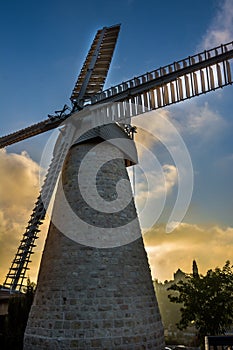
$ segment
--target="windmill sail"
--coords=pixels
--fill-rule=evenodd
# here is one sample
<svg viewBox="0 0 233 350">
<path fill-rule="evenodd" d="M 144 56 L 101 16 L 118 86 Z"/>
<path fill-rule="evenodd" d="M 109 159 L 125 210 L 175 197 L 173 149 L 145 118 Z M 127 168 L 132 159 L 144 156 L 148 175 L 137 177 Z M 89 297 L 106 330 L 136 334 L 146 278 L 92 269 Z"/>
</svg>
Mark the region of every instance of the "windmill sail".
<svg viewBox="0 0 233 350">
<path fill-rule="evenodd" d="M 0 140 L 0 148 L 3 148 L 10 145 L 21 141 L 26 139 L 54 129 L 58 127 L 64 120 L 70 116 L 70 114 L 64 114 L 61 116 L 55 116 L 51 118 L 32 125 L 26 128 L 17 131 L 6 136 L 1 137 Z"/>
<path fill-rule="evenodd" d="M 45 219 L 46 211 L 48 207 L 65 158 L 71 144 L 75 130 L 74 125 L 70 124 L 62 134 L 60 141 L 55 149 L 55 153 L 52 160 L 47 173 L 39 196 L 36 202 L 24 234 L 3 285 L 13 290 L 21 290 L 24 285 L 26 274 L 29 268 L 30 258 L 33 253 L 33 249 L 40 230 L 40 226 Z M 72 102 L 80 104 L 85 99 L 95 93 L 102 91 L 104 82 L 107 75 L 113 53 L 116 43 L 120 27 L 119 25 L 107 28 L 106 27 L 98 31 L 91 46 L 83 67 L 74 88 L 71 98 Z M 1 138 L 1 148 L 8 145 L 39 134 L 57 127 L 72 114 L 65 114 L 65 108 L 60 115 L 52 116 L 47 120 L 31 126 L 7 136 L 6 138 Z"/>
<path fill-rule="evenodd" d="M 141 104 L 143 109 L 136 114 L 140 114 L 144 111 L 160 108 L 209 92 L 233 83 L 230 63 L 233 57 L 233 42 L 228 43 L 186 58 L 142 75 L 117 85 L 93 96 L 91 100 L 92 104 L 115 102 L 127 102 L 131 104 Z"/>
<path fill-rule="evenodd" d="M 63 136 L 58 141 L 51 163 L 49 167 L 41 190 L 34 207 L 29 221 L 17 251 L 5 280 L 4 285 L 12 290 L 21 290 L 27 277 L 26 274 L 29 269 L 28 265 L 31 261 L 30 258 L 34 248 L 36 240 L 40 231 L 40 226 L 43 222 L 49 205 L 64 161 L 71 144 L 75 130 L 74 126 L 70 123 L 63 132 Z"/>
<path fill-rule="evenodd" d="M 123 119 L 128 111 L 126 105 L 131 105 L 130 112 L 131 117 L 153 109 L 158 109 L 223 87 L 232 84 L 231 62 L 233 57 L 233 42 L 228 43 L 186 58 L 137 77 L 122 83 L 91 96 L 91 105 L 107 104 L 109 118 L 115 118 L 116 121 Z M 4 147 L 55 128 L 71 115 L 67 114 L 44 121 L 0 138 L 0 148 Z M 74 102 L 80 98 L 89 98 L 93 80 L 89 79 L 89 86 L 87 83 L 88 94 L 80 95 L 81 90 L 80 83 L 85 81 L 85 85 L 88 80 L 83 79 L 81 74 L 72 93 L 71 100 Z M 120 107 L 114 110 L 114 116 L 111 112 L 111 103 L 120 102 Z M 99 91 L 105 79 L 106 78 L 102 78 L 101 82 L 98 86 Z M 102 61 L 98 61 L 100 66 Z M 89 62 L 90 59 L 85 61 Z"/>
<path fill-rule="evenodd" d="M 120 25 L 116 25 L 111 27 L 105 27 L 101 30 L 98 30 L 85 61 L 83 66 L 79 75 L 71 96 L 71 101 L 79 104 L 83 101 L 89 98 L 95 94 L 101 92 L 103 89 L 104 84 L 110 65 L 120 29 Z"/>
</svg>

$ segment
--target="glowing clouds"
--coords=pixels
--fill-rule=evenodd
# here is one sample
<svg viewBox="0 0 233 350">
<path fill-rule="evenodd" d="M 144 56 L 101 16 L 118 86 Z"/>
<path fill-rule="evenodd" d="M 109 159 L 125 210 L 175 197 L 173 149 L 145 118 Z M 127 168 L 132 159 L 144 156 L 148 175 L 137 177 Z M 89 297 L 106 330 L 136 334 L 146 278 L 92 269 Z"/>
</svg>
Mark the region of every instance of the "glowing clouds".
<svg viewBox="0 0 233 350">
<path fill-rule="evenodd" d="M 170 234 L 166 234 L 163 225 L 151 229 L 148 233 L 144 235 L 144 239 L 153 277 L 159 279 L 160 281 L 173 279 L 173 273 L 180 267 L 184 272 L 191 273 L 192 264 L 192 260 L 195 259 L 198 265 L 200 273 L 205 274 L 208 269 L 212 269 L 216 267 L 224 264 L 226 260 L 232 261 L 233 237 L 233 228 L 229 227 L 223 228 L 219 226 L 203 225 L 197 225 L 182 223 Z"/>
<path fill-rule="evenodd" d="M 20 154 L 8 153 L 4 150 L 0 150 L 0 174 L 1 178 L 0 195 L 0 279 L 1 277 L 0 284 L 2 283 L 13 259 L 28 221 L 35 201 L 39 193 L 38 181 L 39 177 L 39 165 L 32 160 L 26 152 Z M 29 275 L 34 281 L 36 276 L 39 260 L 42 242 L 38 240 L 38 247 L 36 247 L 33 259 L 34 264 L 29 271 Z"/>
</svg>

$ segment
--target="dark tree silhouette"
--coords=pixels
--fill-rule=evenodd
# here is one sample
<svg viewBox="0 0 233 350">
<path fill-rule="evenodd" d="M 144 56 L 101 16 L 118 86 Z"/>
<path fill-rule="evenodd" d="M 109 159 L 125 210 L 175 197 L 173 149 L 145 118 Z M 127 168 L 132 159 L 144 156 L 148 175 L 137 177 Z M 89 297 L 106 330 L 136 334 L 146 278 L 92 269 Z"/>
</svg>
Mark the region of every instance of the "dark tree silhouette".
<svg viewBox="0 0 233 350">
<path fill-rule="evenodd" d="M 215 270 L 208 270 L 206 276 L 200 275 L 199 276 L 197 266 L 193 268 L 193 274 L 187 275 L 184 280 L 172 285 L 168 290 L 174 292 L 168 296 L 171 302 L 182 304 L 181 311 L 181 318 L 177 326 L 180 329 L 186 329 L 190 324 L 194 325 L 198 332 L 198 337 L 199 345 L 204 345 L 204 336 L 209 335 L 223 335 L 233 324 L 233 266 L 230 265 L 230 261 L 226 261 L 226 262 L 222 269 L 216 266 Z"/>
<path fill-rule="evenodd" d="M 193 277 L 199 277 L 199 274 L 197 264 L 195 260 L 193 260 L 193 265 L 192 269 L 193 273 Z"/>
</svg>

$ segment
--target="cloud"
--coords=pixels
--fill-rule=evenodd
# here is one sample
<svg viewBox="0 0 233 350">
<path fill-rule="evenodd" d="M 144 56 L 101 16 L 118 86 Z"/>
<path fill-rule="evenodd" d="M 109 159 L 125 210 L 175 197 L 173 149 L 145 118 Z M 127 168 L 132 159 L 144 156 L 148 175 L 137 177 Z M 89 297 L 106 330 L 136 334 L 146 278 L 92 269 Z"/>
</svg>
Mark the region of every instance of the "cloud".
<svg viewBox="0 0 233 350">
<path fill-rule="evenodd" d="M 207 48 L 211 48 L 232 41 L 233 33 L 233 4 L 232 0 L 227 0 L 223 1 L 219 1 L 219 7 L 217 12 L 209 28 L 203 37 L 199 47 L 202 50 Z"/>
<path fill-rule="evenodd" d="M 158 136 L 160 137 L 162 142 L 166 143 L 169 139 L 173 137 L 173 129 L 168 127 L 167 121 L 170 121 L 170 113 L 168 109 L 159 109 L 161 110 L 150 111 L 145 114 L 135 117 L 132 121 L 133 125 L 136 124 L 137 128 L 137 132 L 135 135 L 135 141 L 142 145 L 146 148 L 151 148 L 154 143 L 158 141 Z"/>
<path fill-rule="evenodd" d="M 171 214 L 168 220 L 168 225 L 167 229 L 170 230 L 169 224 L 171 220 L 180 222 L 183 218 L 189 205 L 191 197 L 193 185 L 193 169 L 189 153 L 180 132 L 178 123 L 175 122 L 171 112 L 167 110 L 162 111 L 153 111 L 134 119 L 134 124 L 137 128 L 137 132 L 135 140 L 139 157 L 139 168 L 141 168 L 144 176 L 142 176 L 140 172 L 136 172 L 136 202 L 139 214 L 140 222 L 143 228 L 152 226 L 160 217 L 167 201 L 174 201 L 174 188 L 177 193 L 177 199 L 174 204 Z M 144 206 L 142 211 L 142 204 Z"/>
<path fill-rule="evenodd" d="M 165 204 L 166 200 L 173 190 L 177 184 L 178 177 L 177 170 L 175 166 L 171 164 L 165 164 L 160 167 L 153 166 L 144 173 L 136 171 L 136 189 L 137 190 L 133 189 L 135 203 L 141 227 L 144 229 L 153 226 L 159 219 L 164 209 Z M 128 169 L 131 183 L 134 183 L 133 178 L 132 169 L 130 172 Z"/>
<path fill-rule="evenodd" d="M 174 122 L 181 135 L 185 137 L 198 137 L 199 142 L 209 142 L 210 139 L 215 139 L 217 135 L 222 135 L 223 132 L 227 130 L 227 121 L 221 116 L 219 112 L 213 109 L 207 101 L 203 104 L 198 103 L 195 101 L 189 101 L 189 103 L 184 103 L 181 111 L 181 107 L 177 107 L 171 110 L 171 120 L 174 120 Z M 206 136 L 203 138 L 203 134 Z"/>
<path fill-rule="evenodd" d="M 187 130 L 188 130 L 190 134 L 200 135 L 205 130 L 205 134 L 208 138 L 208 136 L 214 136 L 212 135 L 218 131 L 219 131 L 219 127 L 223 128 L 222 127 L 223 120 L 218 113 L 214 112 L 210 107 L 206 101 L 205 104 L 201 106 L 195 106 L 195 108 L 190 108 L 189 111 Z"/>
<path fill-rule="evenodd" d="M 20 154 L 8 153 L 4 150 L 0 150 L 0 173 L 1 177 L 0 196 L 0 274 L 0 284 L 4 281 L 5 277 L 8 272 L 10 265 L 15 255 L 26 226 L 33 208 L 34 204 L 39 193 L 39 172 L 40 168 L 38 164 L 33 161 L 25 151 Z M 29 269 L 29 275 L 35 282 L 40 259 L 44 238 L 45 226 L 40 234 L 40 239 L 37 240 L 37 246 L 35 249 L 35 253 L 32 257 L 31 271 Z"/>
<path fill-rule="evenodd" d="M 135 200 L 136 204 L 139 208 L 143 206 L 145 200 L 150 199 L 158 199 L 162 197 L 166 194 L 170 193 L 177 182 L 177 171 L 175 166 L 171 164 L 164 164 L 161 168 L 160 172 L 153 169 L 149 170 L 145 175 L 146 180 L 142 181 L 144 176 L 139 174 L 139 178 L 137 178 L 138 183 L 137 184 L 137 188 Z"/>
<path fill-rule="evenodd" d="M 233 227 L 222 227 L 214 225 L 197 225 L 185 223 L 181 223 L 171 234 L 166 234 L 164 226 L 162 225 L 153 228 L 143 236 L 150 264 L 153 277 L 163 281 L 166 279 L 170 280 L 173 279 L 173 273 L 180 267 L 184 272 L 191 273 L 193 258 L 197 261 L 200 273 L 205 274 L 208 269 L 212 269 L 218 266 L 223 266 L 227 259 L 232 262 L 233 236 Z"/>
<path fill-rule="evenodd" d="M 162 111 L 156 111 L 150 112 L 145 116 L 138 116 L 134 122 L 137 127 L 137 133 L 135 136 L 135 140 L 138 154 L 139 162 L 134 169 L 135 173 L 135 178 L 131 167 L 128 170 L 132 184 L 134 182 L 133 178 L 136 179 L 136 187 L 135 200 L 140 222 L 143 227 L 151 227 L 151 209 L 154 214 L 155 208 L 157 214 L 153 221 L 152 225 L 157 221 L 163 208 L 166 199 L 173 191 L 177 184 L 178 178 L 178 174 L 174 156 L 182 152 L 182 145 L 179 141 L 176 130 L 169 120 L 169 112 L 166 110 Z"/>
</svg>

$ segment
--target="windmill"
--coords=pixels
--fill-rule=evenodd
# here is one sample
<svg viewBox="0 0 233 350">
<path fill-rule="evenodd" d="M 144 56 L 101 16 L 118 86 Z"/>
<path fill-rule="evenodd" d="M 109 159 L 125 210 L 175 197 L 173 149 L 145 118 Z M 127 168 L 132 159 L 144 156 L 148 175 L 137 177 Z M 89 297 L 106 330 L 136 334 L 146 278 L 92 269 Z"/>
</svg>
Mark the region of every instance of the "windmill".
<svg viewBox="0 0 233 350">
<path fill-rule="evenodd" d="M 233 43 L 228 43 L 186 58 L 103 90 L 104 83 L 108 72 L 120 29 L 120 24 L 98 30 L 77 80 L 71 96 L 72 108 L 66 106 L 44 121 L 0 138 L 0 148 L 62 126 L 60 138 L 56 146 L 45 180 L 14 259 L 4 282 L 4 286 L 14 291 L 22 289 L 35 244 L 62 167 L 62 181 L 69 182 L 73 161 L 76 165 L 81 162 L 76 157 L 77 149 L 83 157 L 102 140 L 107 141 L 98 156 L 106 150 L 117 158 L 121 157 L 110 139 L 119 139 L 123 140 L 117 148 L 123 157 L 124 162 L 119 166 L 110 162 L 111 166 L 105 169 L 105 173 L 115 176 L 112 172 L 112 168 L 117 169 L 123 164 L 129 166 L 137 162 L 135 150 L 127 141 L 133 139 L 134 129 L 131 125 L 131 119 L 135 116 L 173 104 L 223 87 L 232 83 L 230 61 L 233 57 Z M 89 248 L 78 244 L 75 249 L 56 232 L 55 226 L 51 223 L 40 270 L 36 298 L 31 313 L 25 335 L 25 349 L 63 348 L 67 349 L 76 348 L 94 349 L 101 348 L 115 349 L 146 348 L 161 349 L 163 345 L 162 327 L 156 300 L 150 279 L 150 274 L 142 240 L 138 238 L 135 242 L 129 243 L 118 249 L 116 261 L 113 257 L 113 249 Z M 122 293 L 117 289 L 118 278 L 110 289 L 102 285 L 104 276 L 98 286 L 88 287 L 84 282 L 85 288 L 74 282 L 73 293 L 61 288 L 59 273 L 51 262 L 62 263 L 57 255 L 51 256 L 53 244 L 62 256 L 61 248 L 67 245 L 66 256 L 69 250 L 82 269 L 78 271 L 80 278 L 85 279 L 82 268 L 86 267 L 90 278 L 97 279 L 89 270 L 94 264 L 90 262 L 89 255 L 98 264 L 108 263 L 111 267 L 119 264 L 118 271 L 122 257 L 127 255 L 139 270 L 136 260 L 140 261 L 143 273 L 133 271 L 130 261 L 126 260 L 130 266 Z M 57 201 L 55 198 L 55 214 L 61 211 L 61 195 L 58 184 Z M 105 303 L 97 308 L 86 304 L 89 298 L 93 298 L 97 303 L 105 298 Z M 85 123 L 86 119 L 90 122 L 82 135 L 76 133 L 81 123 Z M 136 213 L 132 202 L 125 215 L 135 217 Z M 137 292 L 129 287 L 130 283 L 134 283 L 135 279 L 140 282 L 137 286 Z M 46 284 L 46 279 L 56 275 L 58 279 Z M 79 201 L 78 215 L 84 215 L 79 208 L 83 208 L 83 202 Z M 103 225 L 106 220 L 106 216 L 98 222 L 96 227 Z M 133 300 L 137 300 L 141 313 L 132 304 Z M 102 173 L 100 182 L 110 183 Z M 77 295 L 82 305 L 81 309 L 77 309 Z M 109 305 L 109 301 L 119 303 L 115 308 Z M 60 311 L 54 309 L 57 302 L 60 306 Z M 146 286 L 149 294 L 142 289 L 142 285 Z M 71 190 L 67 195 L 73 201 Z M 136 230 L 141 231 L 136 220 Z M 113 325 L 111 318 L 118 319 Z M 94 216 L 93 212 L 89 210 L 89 216 Z M 133 319 L 137 315 L 137 326 Z M 91 319 L 94 314 L 96 318 L 92 323 Z M 142 302 L 136 298 L 141 295 Z M 78 249 L 79 257 L 75 255 Z M 87 262 L 80 261 L 80 257 Z M 126 285 L 131 292 L 127 292 Z M 84 296 L 83 289 L 87 291 Z M 92 308 L 93 314 L 89 316 Z M 48 320 L 50 314 L 52 321 Z M 71 119 L 71 123 L 65 123 Z M 92 123 L 93 119 L 98 123 Z M 109 272 L 114 274 L 115 270 Z M 48 298 L 50 302 L 44 300 Z"/>
</svg>

